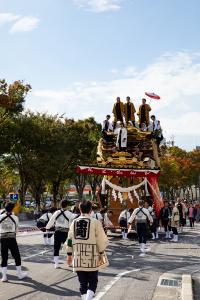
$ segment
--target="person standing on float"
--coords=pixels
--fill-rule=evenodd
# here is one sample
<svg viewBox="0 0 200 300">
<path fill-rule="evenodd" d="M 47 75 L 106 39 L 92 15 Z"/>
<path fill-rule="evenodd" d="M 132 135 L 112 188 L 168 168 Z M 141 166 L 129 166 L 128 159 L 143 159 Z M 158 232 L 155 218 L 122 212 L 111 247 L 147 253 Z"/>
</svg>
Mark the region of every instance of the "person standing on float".
<svg viewBox="0 0 200 300">
<path fill-rule="evenodd" d="M 117 121 L 118 122 L 119 121 L 123 123 L 124 107 L 123 101 L 122 103 L 119 96 L 118 98 L 117 96 L 116 101 L 116 103 L 114 104 L 112 112 L 114 116 L 114 130 L 116 126 Z"/>
<path fill-rule="evenodd" d="M 146 104 L 146 100 L 144 97 L 142 100 L 142 105 L 140 105 L 138 113 L 139 119 L 139 125 L 141 128 L 141 124 L 144 123 L 145 123 L 148 128 L 150 122 L 149 113 L 151 110 L 151 109 L 150 105 Z"/>
<path fill-rule="evenodd" d="M 134 105 L 130 100 L 130 98 L 128 95 L 126 98 L 127 103 L 124 104 L 124 113 L 126 124 L 127 124 L 127 126 L 130 121 L 132 125 L 135 126 L 135 115 L 134 115 L 136 111 Z"/>
</svg>

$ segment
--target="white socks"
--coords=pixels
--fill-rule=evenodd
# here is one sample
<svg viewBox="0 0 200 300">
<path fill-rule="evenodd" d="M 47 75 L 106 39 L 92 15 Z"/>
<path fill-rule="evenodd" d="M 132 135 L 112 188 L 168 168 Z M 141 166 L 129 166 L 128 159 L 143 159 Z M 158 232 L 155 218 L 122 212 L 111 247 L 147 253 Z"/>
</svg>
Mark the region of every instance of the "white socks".
<svg viewBox="0 0 200 300">
<path fill-rule="evenodd" d="M 86 296 L 88 295 L 85 294 L 83 295 L 81 295 L 81 299 L 84 300 L 86 300 Z"/>
<path fill-rule="evenodd" d="M 55 269 L 57 269 L 59 266 L 59 256 L 54 256 Z"/>
<path fill-rule="evenodd" d="M 124 232 L 122 232 L 122 237 L 123 239 L 127 239 L 127 237 L 128 233 Z"/>
<path fill-rule="evenodd" d="M 49 245 L 49 242 L 47 237 L 44 237 L 44 245 Z"/>
<path fill-rule="evenodd" d="M 17 272 L 18 274 L 18 278 L 21 279 L 25 278 L 27 276 L 27 272 L 23 272 L 21 269 L 21 266 L 16 266 Z"/>
<path fill-rule="evenodd" d="M 16 266 L 18 278 L 21 279 L 25 278 L 27 276 L 27 272 L 23 272 L 21 269 L 21 266 Z M 6 277 L 7 273 L 7 267 L 2 267 L 2 277 L 1 281 L 3 282 L 7 281 L 7 275 Z"/>
<path fill-rule="evenodd" d="M 156 236 L 155 238 L 155 233 L 152 233 L 152 240 L 155 240 Z"/>
<path fill-rule="evenodd" d="M 87 290 L 87 292 L 85 300 L 91 300 L 93 298 L 94 294 L 94 292 L 90 290 Z"/>
<path fill-rule="evenodd" d="M 1 281 L 4 282 L 8 281 L 7 280 L 7 267 L 2 267 L 1 271 L 2 269 L 2 277 Z"/>
</svg>

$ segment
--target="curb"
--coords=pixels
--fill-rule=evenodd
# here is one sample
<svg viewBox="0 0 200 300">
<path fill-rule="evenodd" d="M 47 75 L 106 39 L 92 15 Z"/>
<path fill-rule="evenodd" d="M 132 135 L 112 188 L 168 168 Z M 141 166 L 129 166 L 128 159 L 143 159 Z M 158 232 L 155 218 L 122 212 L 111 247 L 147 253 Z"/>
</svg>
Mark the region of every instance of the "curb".
<svg viewBox="0 0 200 300">
<path fill-rule="evenodd" d="M 182 277 L 182 293 L 181 291 L 182 296 L 182 300 L 193 300 L 193 294 L 192 283 L 192 279 L 191 275 L 189 275 L 183 274 Z"/>
</svg>

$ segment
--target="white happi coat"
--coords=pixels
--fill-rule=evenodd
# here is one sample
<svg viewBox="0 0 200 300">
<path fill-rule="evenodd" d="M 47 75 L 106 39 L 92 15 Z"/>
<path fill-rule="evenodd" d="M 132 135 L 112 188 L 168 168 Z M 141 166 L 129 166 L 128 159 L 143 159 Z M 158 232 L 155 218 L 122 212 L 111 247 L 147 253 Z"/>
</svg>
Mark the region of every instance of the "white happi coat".
<svg viewBox="0 0 200 300">
<path fill-rule="evenodd" d="M 96 219 L 91 217 L 89 214 L 85 214 L 74 220 L 71 225 L 68 235 L 67 244 L 67 253 L 73 255 L 73 271 L 95 271 L 108 265 L 108 261 L 105 252 L 108 240 L 103 229 L 101 222 Z"/>
<path fill-rule="evenodd" d="M 120 130 L 122 130 L 121 137 L 121 147 L 127 147 L 127 129 L 123 127 L 124 128 L 119 128 L 117 131 L 117 137 L 116 146 L 119 147 L 119 140 L 120 134 Z"/>
</svg>

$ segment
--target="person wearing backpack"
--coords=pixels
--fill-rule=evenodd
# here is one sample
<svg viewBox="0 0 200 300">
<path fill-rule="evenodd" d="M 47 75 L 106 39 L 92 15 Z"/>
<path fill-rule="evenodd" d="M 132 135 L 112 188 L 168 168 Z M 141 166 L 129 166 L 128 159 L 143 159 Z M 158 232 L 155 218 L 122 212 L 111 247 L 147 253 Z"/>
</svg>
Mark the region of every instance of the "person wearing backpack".
<svg viewBox="0 0 200 300">
<path fill-rule="evenodd" d="M 129 227 L 129 231 L 131 228 L 132 222 L 135 221 L 136 229 L 140 246 L 140 249 L 142 253 L 149 251 L 149 249 L 144 246 L 146 246 L 147 234 L 147 222 L 149 222 L 151 226 L 153 222 L 153 219 L 148 210 L 149 209 L 144 208 L 144 202 L 143 200 L 139 200 L 138 203 L 139 207 L 134 210 L 131 216 L 128 221 Z"/>
<path fill-rule="evenodd" d="M 130 209 L 126 209 L 121 212 L 118 219 L 118 222 L 121 228 L 122 236 L 123 239 L 128 239 L 128 221 L 133 211 L 133 210 L 131 207 Z"/>
<path fill-rule="evenodd" d="M 61 203 L 61 209 L 58 209 L 52 216 L 46 226 L 46 230 L 51 230 L 51 228 L 55 226 L 54 243 L 54 262 L 56 270 L 59 266 L 59 252 L 62 244 L 64 244 L 67 239 L 68 235 L 69 228 L 71 224 L 71 223 L 76 216 L 76 215 L 71 212 L 72 211 L 67 210 L 68 202 L 67 200 L 62 200 Z"/>
<path fill-rule="evenodd" d="M 18 277 L 20 279 L 22 279 L 27 276 L 27 272 L 22 272 L 21 267 L 21 258 L 18 246 L 16 239 L 16 233 L 18 229 L 18 217 L 13 214 L 12 212 L 14 208 L 15 204 L 12 202 L 8 202 L 5 206 L 5 211 L 4 213 L 0 215 L 0 230 L 1 252 L 1 259 L 2 277 L 1 281 L 6 283 L 7 279 L 7 271 L 8 253 L 9 249 L 15 261 Z"/>
<path fill-rule="evenodd" d="M 37 223 L 37 227 L 43 231 L 45 230 L 46 232 L 46 228 L 45 227 L 48 223 L 53 214 L 56 210 L 56 208 L 52 207 L 43 214 L 42 215 L 38 220 Z M 51 238 L 53 234 L 48 233 L 44 233 L 43 237 L 44 239 L 44 245 L 52 245 L 51 242 Z M 54 227 L 53 227 L 49 230 L 53 231 L 54 229 Z"/>
</svg>

